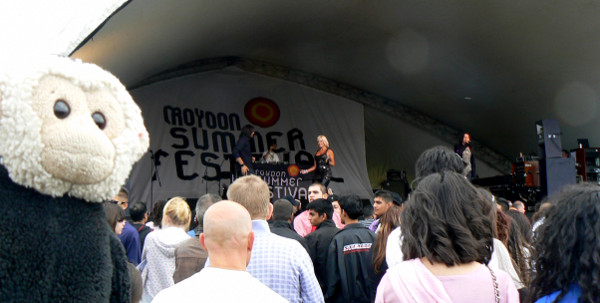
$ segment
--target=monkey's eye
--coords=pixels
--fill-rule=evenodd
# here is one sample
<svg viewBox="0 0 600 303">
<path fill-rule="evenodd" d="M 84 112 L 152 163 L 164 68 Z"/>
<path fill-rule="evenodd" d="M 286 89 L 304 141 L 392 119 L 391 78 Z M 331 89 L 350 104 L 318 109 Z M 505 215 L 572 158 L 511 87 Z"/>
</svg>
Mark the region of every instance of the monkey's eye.
<svg viewBox="0 0 600 303">
<path fill-rule="evenodd" d="M 97 126 L 102 130 L 104 129 L 106 125 L 106 121 L 104 116 L 103 114 L 99 112 L 96 112 L 92 114 L 92 117 Z"/>
<path fill-rule="evenodd" d="M 58 99 L 55 103 L 54 108 L 54 113 L 57 118 L 62 119 L 63 119 L 69 116 L 70 112 L 70 108 L 68 104 L 63 100 L 62 99 Z"/>
</svg>

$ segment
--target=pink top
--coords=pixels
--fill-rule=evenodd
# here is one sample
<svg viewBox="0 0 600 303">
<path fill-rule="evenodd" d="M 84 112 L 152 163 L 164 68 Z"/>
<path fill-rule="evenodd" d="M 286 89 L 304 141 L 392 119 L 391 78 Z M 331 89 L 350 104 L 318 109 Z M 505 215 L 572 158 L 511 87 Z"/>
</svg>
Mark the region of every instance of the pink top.
<svg viewBox="0 0 600 303">
<path fill-rule="evenodd" d="M 493 281 L 489 270 L 482 264 L 479 269 L 467 274 L 450 276 L 434 276 L 419 259 L 412 259 L 401 263 L 389 269 L 382 279 L 378 287 L 375 302 L 446 302 L 450 303 L 471 302 L 495 302 Z M 519 303 L 519 296 L 517 290 L 509 275 L 505 272 L 500 270 L 494 270 L 498 282 L 500 302 Z"/>
<path fill-rule="evenodd" d="M 309 212 L 310 211 L 306 210 L 301 213 L 294 219 L 293 224 L 295 230 L 300 236 L 304 237 L 312 231 L 312 226 L 310 222 L 309 216 Z M 334 210 L 333 219 L 334 222 L 338 228 L 342 229 L 343 227 L 340 216 Z"/>
</svg>

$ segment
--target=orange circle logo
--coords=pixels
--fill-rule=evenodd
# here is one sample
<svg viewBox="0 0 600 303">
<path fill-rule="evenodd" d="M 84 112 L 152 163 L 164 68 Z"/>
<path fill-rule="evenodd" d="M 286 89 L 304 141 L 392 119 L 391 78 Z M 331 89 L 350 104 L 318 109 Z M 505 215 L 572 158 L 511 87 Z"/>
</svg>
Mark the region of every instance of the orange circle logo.
<svg viewBox="0 0 600 303">
<path fill-rule="evenodd" d="M 290 165 L 289 165 L 287 169 L 288 174 L 292 177 L 295 177 L 299 175 L 300 170 L 298 166 L 294 164 Z"/>
<path fill-rule="evenodd" d="M 273 125 L 279 120 L 280 116 L 280 110 L 276 103 L 269 99 L 262 97 L 254 98 L 247 102 L 244 108 L 244 114 L 248 121 L 253 124 L 264 128 L 269 127 Z"/>
</svg>

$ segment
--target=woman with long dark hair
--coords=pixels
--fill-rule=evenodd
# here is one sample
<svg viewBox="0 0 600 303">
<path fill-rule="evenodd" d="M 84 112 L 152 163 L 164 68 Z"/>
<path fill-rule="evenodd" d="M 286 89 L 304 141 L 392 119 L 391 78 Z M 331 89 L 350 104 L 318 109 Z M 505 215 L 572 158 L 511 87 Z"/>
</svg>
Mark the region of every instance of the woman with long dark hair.
<svg viewBox="0 0 600 303">
<path fill-rule="evenodd" d="M 387 242 L 388 243 L 389 236 L 393 230 L 400 226 L 400 217 L 403 207 L 395 203 L 393 203 L 380 219 L 380 226 L 377 232 L 377 236 L 376 241 L 372 248 L 373 264 L 376 279 L 375 288 L 389 267 L 386 261 Z"/>
<path fill-rule="evenodd" d="M 469 180 L 475 179 L 477 175 L 476 170 L 475 158 L 473 152 L 471 145 L 471 138 L 469 133 L 463 133 L 462 137 L 460 138 L 459 142 L 455 147 L 455 152 L 462 158 L 465 165 L 464 172 Z"/>
<path fill-rule="evenodd" d="M 453 172 L 445 171 L 427 176 L 421 180 L 405 205 L 401 218 L 403 262 L 389 269 L 382 279 L 377 290 L 376 302 L 519 302 L 518 293 L 510 277 L 503 271 L 493 270 L 486 266 L 491 257 L 493 245 L 493 222 L 489 215 L 493 205 L 483 198 L 471 184 L 461 175 Z"/>
<path fill-rule="evenodd" d="M 121 234 L 125 225 L 126 220 L 126 216 L 125 212 L 121 207 L 116 204 L 112 202 L 104 202 L 103 206 L 107 221 L 111 229 L 117 236 Z M 135 303 L 139 302 L 141 300 L 143 287 L 141 278 L 141 274 L 137 268 L 128 260 L 127 264 L 128 266 L 128 271 L 131 285 L 130 296 L 130 302 Z"/>
<path fill-rule="evenodd" d="M 530 287 L 530 302 L 600 302 L 600 186 L 593 184 L 586 183 L 567 187 L 559 193 L 553 201 L 553 207 L 548 210 L 543 223 L 536 231 L 533 247 L 532 262 L 534 269 L 532 275 Z"/>
<path fill-rule="evenodd" d="M 320 135 L 317 137 L 317 141 L 319 149 L 315 153 L 315 158 L 314 165 L 307 169 L 301 170 L 301 174 L 306 174 L 312 172 L 316 170 L 314 181 L 322 184 L 327 187 L 331 180 L 332 174 L 331 167 L 335 166 L 335 159 L 333 150 L 331 150 L 328 139 L 324 135 Z"/>
<path fill-rule="evenodd" d="M 526 285 L 529 283 L 529 276 L 530 267 L 529 269 L 530 257 L 530 247 L 532 239 L 531 225 L 524 214 L 516 210 L 509 210 L 507 214 L 511 219 L 509 233 L 508 243 L 507 247 L 513 261 L 521 282 Z"/>
</svg>

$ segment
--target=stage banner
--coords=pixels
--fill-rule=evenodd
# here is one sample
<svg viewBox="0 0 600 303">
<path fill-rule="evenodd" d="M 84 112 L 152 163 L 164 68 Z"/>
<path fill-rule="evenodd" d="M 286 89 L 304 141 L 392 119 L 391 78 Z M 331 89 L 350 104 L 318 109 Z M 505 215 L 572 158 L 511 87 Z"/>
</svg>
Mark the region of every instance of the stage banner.
<svg viewBox="0 0 600 303">
<path fill-rule="evenodd" d="M 270 184 L 273 199 L 287 195 L 304 200 L 307 196 L 307 187 L 313 175 L 299 175 L 299 169 L 310 167 L 314 161 L 314 154 L 318 148 L 316 137 L 321 134 L 326 136 L 335 155 L 335 165 L 332 170 L 334 179 L 330 186 L 334 193 L 341 195 L 353 193 L 365 198 L 372 196 L 366 169 L 363 106 L 347 99 L 286 81 L 246 72 L 233 67 L 221 70 L 209 72 L 163 81 L 135 89 L 131 93 L 141 108 L 150 136 L 150 150 L 134 167 L 128 183 L 131 201 L 143 201 L 150 207 L 158 200 L 178 196 L 196 198 L 205 193 L 223 194 L 231 182 L 234 165 L 232 150 L 244 125 L 253 124 L 257 133 L 251 142 L 253 155 L 259 163 L 260 157 L 272 142 L 277 143 L 277 152 L 281 162 L 274 171 L 262 167 L 257 174 Z"/>
</svg>

